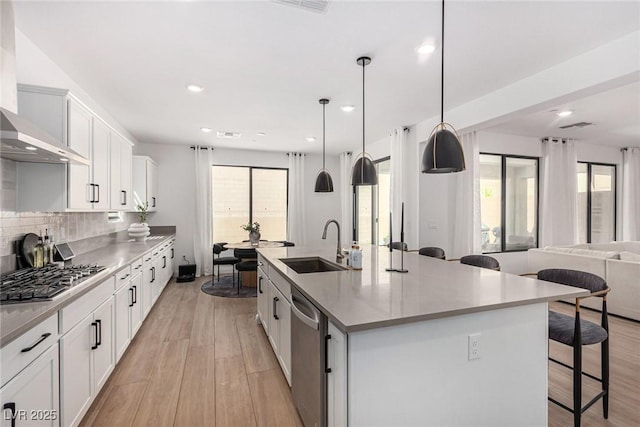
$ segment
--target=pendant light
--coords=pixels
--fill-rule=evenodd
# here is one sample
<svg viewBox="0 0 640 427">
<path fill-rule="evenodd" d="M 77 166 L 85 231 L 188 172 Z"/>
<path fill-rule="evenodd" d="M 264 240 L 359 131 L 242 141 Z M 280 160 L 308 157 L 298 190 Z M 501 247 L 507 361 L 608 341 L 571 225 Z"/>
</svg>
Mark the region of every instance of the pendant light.
<svg viewBox="0 0 640 427">
<path fill-rule="evenodd" d="M 360 156 L 353 167 L 352 174 L 352 185 L 360 186 L 361 185 L 377 185 L 378 179 L 376 170 L 372 160 L 365 152 L 365 67 L 371 63 L 371 57 L 361 57 L 357 59 L 357 64 L 362 66 L 362 99 L 363 123 L 362 152 Z"/>
<path fill-rule="evenodd" d="M 430 136 L 422 158 L 422 173 L 449 173 L 462 171 L 466 168 L 463 149 L 456 131 L 452 125 L 444 122 L 444 0 L 442 0 L 442 24 L 441 47 L 441 99 L 440 122 L 432 131 Z"/>
<path fill-rule="evenodd" d="M 326 106 L 329 102 L 329 100 L 324 98 L 319 100 L 319 102 L 322 106 L 323 110 L 323 147 L 322 168 L 319 172 L 316 179 L 315 188 L 314 192 L 333 192 L 333 185 L 332 178 L 329 173 L 329 172 L 325 167 L 325 112 Z"/>
</svg>

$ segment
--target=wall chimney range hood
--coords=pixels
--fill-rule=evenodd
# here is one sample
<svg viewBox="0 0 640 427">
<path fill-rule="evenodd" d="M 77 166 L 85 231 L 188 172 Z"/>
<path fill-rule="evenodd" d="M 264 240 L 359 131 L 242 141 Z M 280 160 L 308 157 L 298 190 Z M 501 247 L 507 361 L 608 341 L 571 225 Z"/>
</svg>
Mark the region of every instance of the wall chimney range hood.
<svg viewBox="0 0 640 427">
<path fill-rule="evenodd" d="M 1 122 L 0 133 L 0 157 L 20 162 L 49 163 L 62 164 L 66 163 L 86 165 L 90 165 L 90 161 L 70 148 L 62 146 L 60 142 L 50 135 L 43 131 L 27 120 L 4 108 L 0 107 L 0 118 Z"/>
</svg>

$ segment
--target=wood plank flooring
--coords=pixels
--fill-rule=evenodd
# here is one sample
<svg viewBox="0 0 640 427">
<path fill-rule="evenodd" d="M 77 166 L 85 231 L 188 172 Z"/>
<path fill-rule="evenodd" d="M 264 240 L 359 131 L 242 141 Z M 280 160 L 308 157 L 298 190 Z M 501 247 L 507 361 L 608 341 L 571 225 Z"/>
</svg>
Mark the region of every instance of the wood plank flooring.
<svg viewBox="0 0 640 427">
<path fill-rule="evenodd" d="M 173 281 L 168 285 L 108 381 L 82 421 L 82 426 L 289 426 L 302 426 L 293 404 L 289 388 L 262 328 L 255 323 L 256 298 L 237 299 L 213 297 L 200 291 L 200 285 L 211 278 L 205 277 L 191 283 L 179 284 Z M 604 426 L 628 427 L 640 425 L 640 323 L 610 317 L 611 341 L 611 396 L 609 420 L 602 419 L 602 404 L 596 404 L 583 415 L 583 427 Z M 567 403 L 571 402 L 571 376 L 568 370 L 551 363 L 549 385 L 551 395 Z M 572 426 L 571 414 L 549 403 L 549 427 Z M 597 374 L 599 370 L 599 346 L 591 346 L 584 349 L 585 370 Z M 550 353 L 567 362 L 571 362 L 571 349 L 551 342 Z M 584 400 L 595 394 L 599 385 L 591 380 L 584 380 Z M 599 321 L 599 313 L 584 309 L 583 318 Z M 571 313 L 572 306 L 554 302 L 553 309 Z"/>
</svg>

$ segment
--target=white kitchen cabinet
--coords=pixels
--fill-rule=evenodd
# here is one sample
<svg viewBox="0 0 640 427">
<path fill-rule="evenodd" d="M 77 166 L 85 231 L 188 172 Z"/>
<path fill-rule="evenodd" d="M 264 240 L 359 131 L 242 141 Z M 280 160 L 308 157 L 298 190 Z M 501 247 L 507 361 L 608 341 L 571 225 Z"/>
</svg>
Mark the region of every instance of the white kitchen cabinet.
<svg viewBox="0 0 640 427">
<path fill-rule="evenodd" d="M 113 319 L 113 298 L 110 297 L 92 313 L 83 319 L 60 339 L 60 360 L 61 422 L 63 426 L 77 426 L 113 369 L 114 365 L 111 329 L 111 323 Z"/>
<path fill-rule="evenodd" d="M 142 303 L 140 299 L 142 288 L 142 274 L 138 273 L 133 276 L 130 283 L 131 294 L 131 300 L 129 305 L 130 311 L 130 337 L 133 338 L 141 326 L 143 319 Z"/>
<path fill-rule="evenodd" d="M 116 278 L 124 282 L 115 293 L 115 349 L 116 361 L 119 361 L 130 343 L 132 339 L 139 329 L 143 319 L 142 302 L 140 298 L 142 291 L 142 272 L 138 272 L 131 275 L 126 271 L 132 271 L 125 269 L 117 274 Z"/>
<path fill-rule="evenodd" d="M 269 340 L 273 348 L 279 363 L 289 384 L 291 383 L 291 305 L 289 301 L 272 281 L 269 279 L 269 307 L 270 311 L 269 322 Z"/>
<path fill-rule="evenodd" d="M 133 182 L 134 202 L 135 206 L 147 203 L 149 211 L 156 211 L 158 206 L 157 185 L 157 180 L 158 166 L 152 159 L 146 156 L 133 156 Z"/>
<path fill-rule="evenodd" d="M 28 119 L 59 140 L 62 146 L 68 146 L 89 160 L 90 165 L 61 164 L 17 163 L 17 208 L 21 211 L 51 211 L 55 212 L 74 211 L 108 210 L 110 194 L 109 165 L 110 161 L 109 148 L 111 130 L 107 124 L 98 117 L 67 90 L 25 85 L 18 85 L 18 102 L 21 115 Z"/>
<path fill-rule="evenodd" d="M 59 359 L 58 344 L 54 343 L 15 377 L 0 389 L 0 397 L 3 411 L 2 426 L 16 425 L 23 426 L 48 426 L 52 427 L 60 425 L 59 396 Z M 10 420 L 13 416 L 15 423 Z"/>
<path fill-rule="evenodd" d="M 132 144 L 115 131 L 111 131 L 110 148 L 110 209 L 127 211 L 132 209 Z"/>
<path fill-rule="evenodd" d="M 328 327 L 328 334 L 330 337 L 327 341 L 327 367 L 331 369 L 327 376 L 327 423 L 328 427 L 347 427 L 347 336 L 329 322 Z"/>
<path fill-rule="evenodd" d="M 268 277 L 261 267 L 258 267 L 257 272 L 257 310 L 258 318 L 268 336 L 269 333 L 269 290 Z"/>
</svg>

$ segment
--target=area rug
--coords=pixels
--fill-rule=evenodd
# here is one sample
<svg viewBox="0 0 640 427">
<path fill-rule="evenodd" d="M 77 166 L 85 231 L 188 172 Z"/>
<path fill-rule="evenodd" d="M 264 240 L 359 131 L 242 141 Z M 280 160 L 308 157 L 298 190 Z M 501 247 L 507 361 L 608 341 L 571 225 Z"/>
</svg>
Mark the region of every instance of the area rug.
<svg viewBox="0 0 640 427">
<path fill-rule="evenodd" d="M 218 277 L 213 277 L 213 279 L 204 283 L 201 287 L 202 291 L 210 295 L 222 297 L 239 298 L 257 297 L 257 288 L 253 287 L 242 287 L 238 294 L 237 283 L 237 279 L 234 287 L 232 280 L 232 275 L 220 275 L 220 280 L 218 283 Z"/>
</svg>

